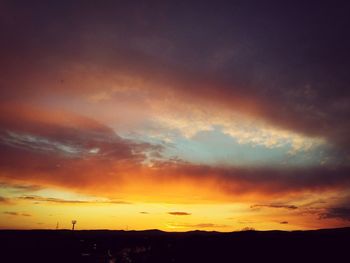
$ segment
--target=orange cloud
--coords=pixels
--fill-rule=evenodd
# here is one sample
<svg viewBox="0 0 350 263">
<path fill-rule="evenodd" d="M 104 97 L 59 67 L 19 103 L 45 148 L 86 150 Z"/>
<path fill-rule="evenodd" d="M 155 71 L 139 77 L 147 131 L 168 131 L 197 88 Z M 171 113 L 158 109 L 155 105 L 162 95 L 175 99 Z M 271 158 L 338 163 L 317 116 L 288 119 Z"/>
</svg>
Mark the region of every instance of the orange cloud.
<svg viewBox="0 0 350 263">
<path fill-rule="evenodd" d="M 265 198 L 269 196 L 285 195 L 307 191 L 323 191 L 347 188 L 350 183 L 347 167 L 331 168 L 291 168 L 287 169 L 267 168 L 215 167 L 204 165 L 197 165 L 179 161 L 170 161 L 162 160 L 155 162 L 150 166 L 145 164 L 146 152 L 161 152 L 161 146 L 144 143 L 137 143 L 120 137 L 107 127 L 87 118 L 67 113 L 48 111 L 44 112 L 34 108 L 21 106 L 14 109 L 3 106 L 0 117 L 2 129 L 0 135 L 1 146 L 0 150 L 1 158 L 1 177 L 3 181 L 14 184 L 19 182 L 68 188 L 88 193 L 94 193 L 109 197 L 121 196 L 130 198 L 151 200 L 186 201 L 183 196 L 192 196 L 191 192 L 197 194 L 198 201 L 209 200 L 234 200 L 238 198 L 243 199 Z M 191 202 L 197 202 L 194 198 Z"/>
</svg>

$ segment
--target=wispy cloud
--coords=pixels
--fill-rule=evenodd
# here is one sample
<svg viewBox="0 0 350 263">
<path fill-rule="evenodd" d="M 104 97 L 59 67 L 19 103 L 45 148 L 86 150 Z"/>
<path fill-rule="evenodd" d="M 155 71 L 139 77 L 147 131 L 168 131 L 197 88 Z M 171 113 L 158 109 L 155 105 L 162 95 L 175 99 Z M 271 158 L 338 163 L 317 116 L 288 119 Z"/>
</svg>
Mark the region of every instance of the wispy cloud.
<svg viewBox="0 0 350 263">
<path fill-rule="evenodd" d="M 29 195 L 31 196 L 24 196 L 18 197 L 18 199 L 30 201 L 43 202 L 57 203 L 66 204 L 132 204 L 132 203 L 124 201 L 118 200 L 74 200 L 66 199 L 54 198 L 38 196 L 34 195 Z"/>
<path fill-rule="evenodd" d="M 186 216 L 191 215 L 191 213 L 178 211 L 173 211 L 175 212 L 168 212 L 168 214 L 176 216 Z"/>
<path fill-rule="evenodd" d="M 23 216 L 28 217 L 32 215 L 27 213 L 22 213 L 10 211 L 6 211 L 2 213 L 4 214 L 14 216 Z"/>
<path fill-rule="evenodd" d="M 0 197 L 0 204 L 11 204 L 11 199 L 1 196 Z"/>
<path fill-rule="evenodd" d="M 41 190 L 43 187 L 38 185 L 26 184 L 22 184 L 7 182 L 0 182 L 0 188 L 7 189 L 9 189 L 15 192 L 33 192 Z"/>
<path fill-rule="evenodd" d="M 259 208 L 263 207 L 262 208 L 266 207 L 267 208 L 282 208 L 294 210 L 299 208 L 298 207 L 294 205 L 282 204 L 254 204 L 256 205 L 251 205 L 251 208 Z"/>
</svg>

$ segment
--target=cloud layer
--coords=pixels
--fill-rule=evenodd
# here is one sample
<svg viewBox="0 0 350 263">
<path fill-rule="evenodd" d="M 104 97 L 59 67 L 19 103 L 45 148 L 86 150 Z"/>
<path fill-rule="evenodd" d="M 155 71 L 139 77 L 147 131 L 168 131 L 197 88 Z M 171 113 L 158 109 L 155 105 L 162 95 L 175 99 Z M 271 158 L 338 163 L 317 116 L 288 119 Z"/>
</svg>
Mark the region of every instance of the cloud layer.
<svg viewBox="0 0 350 263">
<path fill-rule="evenodd" d="M 190 191 L 196 189 L 196 185 L 201 185 L 201 189 L 196 190 L 210 195 L 210 188 L 215 189 L 229 200 L 238 196 L 246 196 L 252 194 L 263 196 L 269 196 L 286 195 L 306 191 L 319 192 L 345 189 L 350 185 L 349 168 L 345 166 L 333 167 L 287 168 L 260 167 L 250 168 L 246 167 L 197 165 L 179 160 L 152 159 L 152 152 L 161 153 L 163 146 L 136 142 L 122 138 L 109 128 L 90 119 L 69 113 L 45 112 L 26 106 L 22 106 L 10 111 L 4 106 L 0 120 L 2 124 L 1 137 L 1 179 L 16 185 L 16 181 L 34 184 L 63 187 L 96 194 L 101 194 L 113 198 L 116 192 L 126 195 L 136 192 L 142 195 L 156 196 L 161 193 L 159 198 L 163 198 L 167 190 L 174 191 L 173 195 L 178 197 L 184 193 L 177 192 L 176 187 L 184 184 Z"/>
<path fill-rule="evenodd" d="M 0 80 L 0 203 L 8 205 L 15 194 L 37 202 L 78 204 L 81 200 L 46 197 L 32 194 L 41 190 L 51 188 L 94 195 L 111 200 L 178 203 L 245 202 L 262 213 L 275 208 L 286 213 L 299 213 L 303 216 L 314 213 L 324 220 L 348 219 L 348 205 L 340 202 L 320 203 L 307 209 L 293 199 L 314 202 L 320 194 L 340 196 L 348 195 L 350 184 L 350 132 L 349 53 L 350 39 L 346 31 L 350 26 L 346 4 L 300 3 L 285 1 L 271 5 L 264 3 L 251 4 L 244 1 L 225 1 L 221 4 L 188 2 L 181 4 L 170 1 L 152 1 L 145 3 L 118 2 L 94 3 L 80 1 L 73 3 L 64 0 L 54 3 L 24 3 L 20 1 L 1 1 L 0 6 L 0 26 L 3 40 L 0 44 L 2 76 Z M 214 228 L 220 225 L 212 223 L 204 224 L 186 223 L 188 227 Z M 290 226 L 291 218 L 282 218 L 274 221 Z M 173 215 L 188 214 L 174 209 Z"/>
<path fill-rule="evenodd" d="M 163 96 L 171 96 L 200 103 L 209 103 L 215 107 L 226 107 L 259 117 L 278 126 L 315 136 L 326 137 L 338 146 L 349 145 L 348 136 L 349 95 L 346 88 L 348 81 L 346 52 L 349 40 L 341 30 L 350 22 L 344 19 L 343 8 L 327 6 L 327 13 L 334 18 L 330 24 L 323 21 L 324 6 L 315 7 L 306 3 L 300 5 L 288 4 L 288 8 L 278 5 L 271 8 L 258 4 L 258 17 L 248 4 L 227 4 L 221 7 L 204 4 L 199 12 L 195 12 L 197 5 L 189 3 L 185 8 L 167 2 L 158 3 L 151 10 L 145 6 L 135 6 L 130 3 L 92 6 L 88 3 L 75 7 L 65 1 L 56 6 L 41 5 L 40 10 L 30 6 L 25 7 L 15 2 L 4 2 L 2 20 L 5 35 L 1 50 L 6 50 L 3 61 L 7 72 L 2 80 L 3 98 L 35 97 L 45 94 L 77 94 L 87 96 L 97 93 L 108 95 L 117 86 L 127 89 L 141 89 Z M 71 17 L 63 23 L 54 22 L 61 17 Z M 336 48 L 329 46 L 337 42 Z M 190 10 L 197 14 L 192 17 Z M 298 10 L 297 15 L 292 10 Z"/>
</svg>

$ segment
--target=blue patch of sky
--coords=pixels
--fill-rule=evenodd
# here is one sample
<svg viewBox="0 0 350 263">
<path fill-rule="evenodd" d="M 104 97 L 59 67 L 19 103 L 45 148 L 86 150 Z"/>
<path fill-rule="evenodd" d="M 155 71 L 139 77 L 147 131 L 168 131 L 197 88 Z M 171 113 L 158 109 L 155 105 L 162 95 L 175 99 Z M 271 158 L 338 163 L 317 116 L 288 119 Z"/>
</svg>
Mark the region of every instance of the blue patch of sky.
<svg viewBox="0 0 350 263">
<path fill-rule="evenodd" d="M 319 165 L 323 159 L 327 156 L 327 149 L 323 146 L 319 146 L 307 151 L 300 151 L 294 154 L 289 154 L 292 148 L 291 144 L 287 142 L 282 146 L 271 148 L 261 145 L 255 145 L 251 143 L 240 144 L 237 139 L 227 134 L 223 133 L 220 127 L 214 127 L 212 130 L 199 132 L 191 138 L 186 138 L 176 131 L 169 131 L 168 135 L 171 139 L 171 143 L 164 143 L 163 139 L 152 136 L 147 136 L 147 133 L 137 135 L 135 134 L 126 136 L 132 139 L 137 139 L 146 141 L 155 144 L 161 144 L 165 145 L 163 156 L 167 158 L 177 157 L 190 162 L 199 164 L 220 165 L 249 166 L 312 166 Z"/>
</svg>

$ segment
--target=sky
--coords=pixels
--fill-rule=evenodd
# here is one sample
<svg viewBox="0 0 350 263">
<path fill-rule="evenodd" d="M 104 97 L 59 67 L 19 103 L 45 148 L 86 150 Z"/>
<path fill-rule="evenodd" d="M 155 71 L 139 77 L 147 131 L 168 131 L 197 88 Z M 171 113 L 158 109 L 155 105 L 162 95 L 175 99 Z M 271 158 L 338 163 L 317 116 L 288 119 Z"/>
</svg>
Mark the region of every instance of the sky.
<svg viewBox="0 0 350 263">
<path fill-rule="evenodd" d="M 344 1 L 42 1 L 15 1 L 0 1 L 0 69 L 0 229 L 71 229 L 71 220 L 77 220 L 76 229 L 160 229 L 166 231 L 186 231 L 195 230 L 236 231 L 248 228 L 260 230 L 278 229 L 285 230 L 331 228 L 350 226 L 350 101 L 349 4 Z"/>
</svg>

